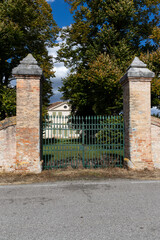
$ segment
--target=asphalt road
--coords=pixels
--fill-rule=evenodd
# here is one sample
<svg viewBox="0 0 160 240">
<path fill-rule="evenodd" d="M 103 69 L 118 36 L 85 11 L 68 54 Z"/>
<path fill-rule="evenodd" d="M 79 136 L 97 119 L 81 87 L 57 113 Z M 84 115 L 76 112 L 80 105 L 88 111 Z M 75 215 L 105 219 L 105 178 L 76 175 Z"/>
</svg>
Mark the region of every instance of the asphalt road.
<svg viewBox="0 0 160 240">
<path fill-rule="evenodd" d="M 149 181 L 112 180 L 108 181 L 85 181 L 63 182 L 44 184 L 20 185 L 0 186 L 0 240 L 90 240 L 143 240 L 160 240 L 160 181 Z"/>
</svg>

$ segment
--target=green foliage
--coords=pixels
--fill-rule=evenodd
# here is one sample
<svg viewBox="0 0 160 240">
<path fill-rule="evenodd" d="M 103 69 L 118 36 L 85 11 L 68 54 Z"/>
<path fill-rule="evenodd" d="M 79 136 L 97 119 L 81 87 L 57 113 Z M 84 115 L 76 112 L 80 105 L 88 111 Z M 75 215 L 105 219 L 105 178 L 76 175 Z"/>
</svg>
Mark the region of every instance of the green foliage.
<svg viewBox="0 0 160 240">
<path fill-rule="evenodd" d="M 154 72 L 155 73 L 155 77 L 153 79 L 151 83 L 151 101 L 152 107 L 155 106 L 159 109 L 160 109 L 160 77 L 160 49 L 158 48 L 157 50 L 150 53 L 145 54 L 141 54 L 141 59 L 147 64 L 148 68 Z"/>
<path fill-rule="evenodd" d="M 1 85 L 0 88 L 0 104 L 1 102 L 0 111 L 0 119 L 3 119 L 7 117 L 14 116 L 16 113 L 16 92 L 15 88 L 11 88 L 4 86 Z"/>
<path fill-rule="evenodd" d="M 99 131 L 96 135 L 97 143 L 100 144 L 105 144 L 110 146 L 110 149 L 119 149 L 122 143 L 123 146 L 123 117 L 119 116 L 120 117 L 115 117 L 111 116 L 111 117 L 104 120 L 101 120 L 100 124 L 103 126 L 103 129 Z"/>
<path fill-rule="evenodd" d="M 111 60 L 109 56 L 110 55 L 102 54 L 96 58 L 96 60 L 88 65 L 88 69 L 83 68 L 80 72 L 75 73 L 71 74 L 65 79 L 63 79 L 63 85 L 60 90 L 63 92 L 63 99 L 69 99 L 72 106 L 73 114 L 76 110 L 76 115 L 93 115 L 95 114 L 100 115 L 107 114 L 109 115 L 114 113 L 115 114 L 119 112 L 122 108 L 122 90 L 120 85 L 119 80 L 122 75 L 122 71 L 118 68 L 116 60 L 117 59 Z"/>
<path fill-rule="evenodd" d="M 119 0 L 120 1 L 112 0 L 65 0 L 70 4 L 75 22 L 69 27 L 62 32 L 62 37 L 67 40 L 62 46 L 59 52 L 59 59 L 64 60 L 65 64 L 71 67 L 75 66 L 76 67 L 84 65 L 91 61 L 100 54 L 104 52 L 111 55 L 115 55 L 120 61 L 122 65 L 123 58 L 127 59 L 129 53 L 135 54 L 142 48 L 144 50 L 149 48 L 151 49 L 155 47 L 156 42 L 153 47 L 151 41 L 149 41 L 149 36 L 153 33 L 153 28 L 159 24 L 159 5 L 160 1 L 155 1 Z M 147 41 L 145 45 L 141 45 L 142 41 Z M 149 18 L 151 14 L 153 18 Z"/>
<path fill-rule="evenodd" d="M 64 86 L 60 89 L 64 94 L 64 100 L 70 100 L 73 106 L 73 110 L 78 109 L 81 113 L 84 108 L 84 114 L 89 108 L 89 111 L 94 111 L 94 113 L 101 113 L 103 108 L 104 110 L 103 115 L 110 109 L 113 114 L 116 108 L 116 113 L 120 109 L 121 95 L 120 87 L 115 88 L 115 84 L 113 84 L 113 92 L 110 85 L 113 80 L 113 74 L 108 61 L 102 63 L 105 65 L 100 69 L 97 62 L 97 77 L 96 75 L 96 71 L 93 70 L 92 64 L 96 65 L 95 61 L 99 61 L 100 56 L 107 56 L 113 66 L 113 69 L 118 69 L 118 73 L 114 72 L 114 77 L 117 77 L 117 82 L 119 81 L 119 76 L 124 74 L 131 61 L 135 55 L 139 56 L 141 53 L 145 53 L 148 51 L 156 51 L 157 47 L 157 40 L 159 36 L 156 30 L 159 24 L 159 20 L 160 0 L 141 0 L 143 1 L 135 0 L 78 0 L 65 0 L 70 6 L 74 19 L 74 23 L 70 26 L 62 31 L 62 38 L 65 40 L 58 53 L 57 59 L 63 61 L 66 66 L 71 68 L 71 73 L 67 78 L 63 80 Z M 102 79 L 100 73 L 107 70 L 109 68 L 107 77 L 104 77 L 105 73 L 104 72 Z M 102 99 L 108 95 L 108 99 L 111 98 L 110 102 L 104 102 Z M 92 72 L 95 79 L 94 83 L 90 81 L 90 76 L 92 76 Z"/>
<path fill-rule="evenodd" d="M 58 29 L 52 15 L 52 10 L 49 4 L 44 0 L 1 0 L 0 3 L 0 85 L 9 86 L 11 74 L 12 69 L 19 64 L 20 60 L 22 60 L 28 53 L 32 53 L 32 54 L 36 59 L 43 70 L 46 81 L 43 81 L 43 104 L 46 105 L 49 103 L 49 98 L 52 94 L 52 88 L 50 78 L 54 76 L 52 58 L 48 54 L 47 47 L 52 47 L 56 44 L 54 43 L 58 32 Z"/>
</svg>

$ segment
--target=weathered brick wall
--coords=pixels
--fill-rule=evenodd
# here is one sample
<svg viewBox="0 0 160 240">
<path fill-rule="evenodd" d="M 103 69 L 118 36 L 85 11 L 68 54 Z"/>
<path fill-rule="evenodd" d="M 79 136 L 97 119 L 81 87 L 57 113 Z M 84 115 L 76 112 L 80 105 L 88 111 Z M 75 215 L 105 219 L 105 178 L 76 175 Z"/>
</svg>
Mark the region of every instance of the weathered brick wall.
<svg viewBox="0 0 160 240">
<path fill-rule="evenodd" d="M 129 167 L 137 169 L 143 169 L 147 168 L 152 170 L 154 166 L 152 159 L 151 136 L 151 118 L 150 111 L 151 107 L 150 96 L 151 95 L 150 90 L 151 81 L 155 74 L 149 70 L 145 64 L 136 57 L 135 57 L 133 61 L 127 70 L 126 74 L 122 77 L 120 81 L 123 87 L 123 108 L 125 128 L 125 157 L 127 160 Z"/>
<path fill-rule="evenodd" d="M 150 109 L 148 106 L 150 106 L 150 98 L 145 97 L 150 95 L 150 82 L 144 82 L 144 80 L 140 81 L 130 81 L 124 85 L 123 89 L 124 107 L 124 113 L 125 119 L 124 117 L 125 133 L 125 157 L 130 160 L 133 165 L 132 167 L 141 169 L 145 168 L 149 168 L 153 167 L 151 152 L 151 131 L 150 126 L 151 122 Z"/>
<path fill-rule="evenodd" d="M 8 172 L 15 171 L 16 150 L 16 117 L 10 117 L 12 118 L 8 118 L 0 122 L 0 172 Z"/>
<path fill-rule="evenodd" d="M 125 134 L 125 145 L 124 152 L 125 158 L 130 159 L 130 153 L 129 149 L 130 144 L 129 139 L 129 119 L 128 121 L 129 117 L 129 84 L 125 84 L 123 87 L 123 105 L 126 107 L 123 107 L 124 120 Z"/>
<path fill-rule="evenodd" d="M 155 117 L 151 117 L 151 129 L 152 145 L 152 157 L 155 169 L 156 168 L 160 168 L 160 119 L 159 119 Z"/>
<path fill-rule="evenodd" d="M 33 172 L 37 173 L 41 171 L 40 158 L 41 151 L 40 150 L 40 134 L 41 136 L 40 129 L 40 107 L 41 109 L 40 102 L 40 76 L 27 76 L 25 79 L 23 75 L 21 79 L 20 76 L 17 80 L 17 121 L 16 144 L 17 151 L 16 162 L 16 167 L 17 171 Z"/>
<path fill-rule="evenodd" d="M 130 97 L 129 101 L 130 107 L 129 123 L 130 121 L 129 131 L 130 131 L 129 135 L 131 144 L 131 148 L 132 148 L 130 152 L 132 153 L 130 157 L 131 161 L 134 161 L 135 166 L 139 168 L 149 168 L 153 167 L 152 157 L 151 152 L 151 117 L 150 108 L 151 104 L 150 101 L 150 97 L 146 97 L 146 96 L 150 96 L 150 82 L 145 81 L 142 77 L 142 79 L 139 79 L 139 82 L 135 82 L 133 81 L 129 83 L 130 85 Z"/>
<path fill-rule="evenodd" d="M 16 171 L 21 172 L 25 172 L 40 173 L 42 169 L 41 166 L 41 132 L 41 81 L 42 71 L 34 57 L 29 53 L 20 63 L 17 67 L 12 70 L 13 76 L 17 79 L 16 96 L 17 101 L 16 106 L 16 118 L 17 122 L 16 127 Z"/>
</svg>

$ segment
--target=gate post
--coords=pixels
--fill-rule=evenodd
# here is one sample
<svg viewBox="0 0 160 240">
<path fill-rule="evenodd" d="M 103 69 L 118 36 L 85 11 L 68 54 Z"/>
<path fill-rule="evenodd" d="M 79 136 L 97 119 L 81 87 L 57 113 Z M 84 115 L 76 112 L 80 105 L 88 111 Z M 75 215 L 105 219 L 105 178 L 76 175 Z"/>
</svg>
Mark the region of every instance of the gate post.
<svg viewBox="0 0 160 240">
<path fill-rule="evenodd" d="M 141 169 L 147 168 L 152 170 L 153 166 L 151 148 L 151 89 L 150 91 L 151 85 L 151 81 L 155 74 L 148 69 L 147 69 L 145 64 L 141 61 L 136 56 L 127 71 L 126 74 L 121 78 L 120 82 L 123 88 L 123 108 L 125 131 L 125 158 L 127 158 L 128 166 L 132 168 Z"/>
<path fill-rule="evenodd" d="M 17 100 L 16 107 L 16 170 L 22 172 L 40 173 L 41 171 L 41 110 L 41 78 L 42 72 L 41 68 L 37 64 L 37 62 L 30 53 L 20 63 L 17 67 L 13 69 L 12 73 L 17 80 L 16 91 L 16 102 Z"/>
</svg>

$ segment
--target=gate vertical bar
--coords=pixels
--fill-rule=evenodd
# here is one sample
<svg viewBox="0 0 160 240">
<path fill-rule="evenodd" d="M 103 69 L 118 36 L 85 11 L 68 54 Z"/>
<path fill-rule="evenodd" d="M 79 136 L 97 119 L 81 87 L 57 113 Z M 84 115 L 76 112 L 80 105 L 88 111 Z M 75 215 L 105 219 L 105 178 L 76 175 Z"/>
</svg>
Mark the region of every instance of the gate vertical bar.
<svg viewBox="0 0 160 240">
<path fill-rule="evenodd" d="M 82 164 L 84 168 L 85 155 L 84 151 L 85 137 L 84 128 L 85 130 L 84 125 L 84 119 L 82 116 Z"/>
<path fill-rule="evenodd" d="M 123 120 L 123 159 L 122 159 L 124 163 L 125 153 L 125 127 L 124 118 Z"/>
</svg>

